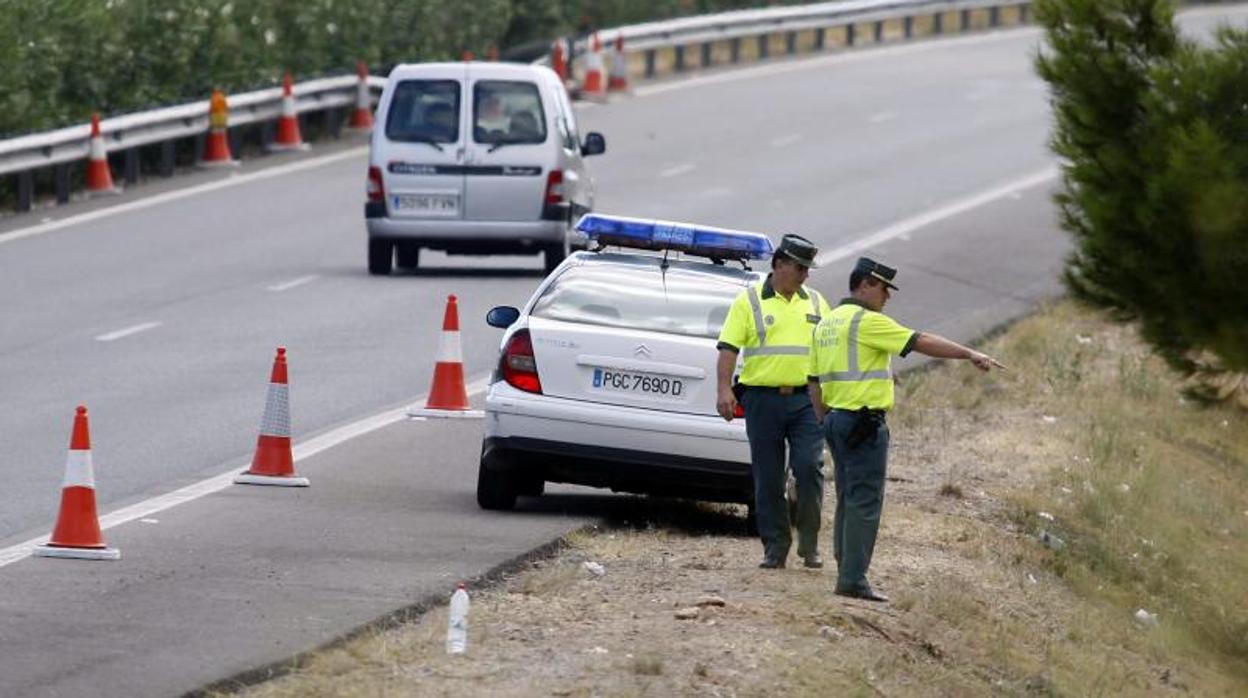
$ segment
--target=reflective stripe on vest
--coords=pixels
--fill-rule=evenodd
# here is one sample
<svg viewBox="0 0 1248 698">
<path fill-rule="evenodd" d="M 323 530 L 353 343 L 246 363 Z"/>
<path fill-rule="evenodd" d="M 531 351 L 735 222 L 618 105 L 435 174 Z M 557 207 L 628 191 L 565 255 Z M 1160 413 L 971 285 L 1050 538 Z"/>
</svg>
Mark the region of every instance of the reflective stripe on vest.
<svg viewBox="0 0 1248 698">
<path fill-rule="evenodd" d="M 809 346 L 780 345 L 770 347 L 766 346 L 766 329 L 759 296 L 755 285 L 747 287 L 747 295 L 752 311 L 759 344 L 757 347 L 747 347 L 742 349 L 742 357 L 776 355 L 809 356 Z M 816 291 L 811 290 L 810 295 L 815 325 L 821 320 L 820 307 L 820 297 Z"/>
<path fill-rule="evenodd" d="M 833 382 L 855 382 L 859 381 L 892 378 L 891 369 L 877 370 L 863 372 L 859 370 L 858 351 L 858 337 L 861 320 L 866 311 L 865 309 L 859 309 L 851 319 L 847 337 L 848 371 L 837 371 L 821 374 L 817 377 L 820 383 Z"/>
</svg>

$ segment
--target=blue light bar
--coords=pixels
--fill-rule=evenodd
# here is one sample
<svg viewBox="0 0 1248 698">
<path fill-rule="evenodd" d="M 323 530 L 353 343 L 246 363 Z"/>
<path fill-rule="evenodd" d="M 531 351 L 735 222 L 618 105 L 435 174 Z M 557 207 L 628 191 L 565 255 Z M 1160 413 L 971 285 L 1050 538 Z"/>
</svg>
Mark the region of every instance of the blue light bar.
<svg viewBox="0 0 1248 698">
<path fill-rule="evenodd" d="M 727 260 L 756 259 L 769 259 L 773 252 L 772 242 L 765 234 L 727 229 L 695 224 L 631 218 L 598 214 L 584 214 L 577 225 L 577 229 L 602 245 L 612 245 L 637 249 L 678 251 L 695 255 Z"/>
</svg>

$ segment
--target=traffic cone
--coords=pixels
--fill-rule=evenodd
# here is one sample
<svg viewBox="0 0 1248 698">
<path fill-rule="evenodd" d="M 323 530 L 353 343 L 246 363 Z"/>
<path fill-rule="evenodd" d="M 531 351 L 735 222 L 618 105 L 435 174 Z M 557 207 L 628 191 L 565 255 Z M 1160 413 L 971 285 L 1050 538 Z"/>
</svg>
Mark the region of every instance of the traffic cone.
<svg viewBox="0 0 1248 698">
<path fill-rule="evenodd" d="M 107 150 L 101 133 L 99 113 L 93 113 L 91 119 L 91 131 L 88 163 L 85 182 L 87 191 L 92 194 L 113 194 L 120 192 L 114 184 L 107 156 Z"/>
<path fill-rule="evenodd" d="M 591 37 L 590 48 L 585 57 L 585 76 L 581 86 L 581 96 L 588 99 L 605 100 L 606 96 L 601 49 L 601 42 L 596 31 Z"/>
<path fill-rule="evenodd" d="M 500 56 L 499 49 L 495 45 L 490 45 L 486 51 L 486 60 L 490 62 L 495 62 L 499 61 Z"/>
<path fill-rule="evenodd" d="M 449 294 L 445 311 L 442 332 L 439 342 L 431 388 L 424 408 L 409 408 L 408 415 L 412 417 L 458 417 L 483 418 L 483 411 L 471 410 L 465 385 L 458 316 L 457 297 Z"/>
<path fill-rule="evenodd" d="M 228 138 L 228 105 L 225 95 L 219 90 L 214 90 L 210 100 L 209 119 L 209 131 L 200 165 L 206 167 L 237 166 L 238 162 L 232 158 Z"/>
<path fill-rule="evenodd" d="M 369 74 L 367 64 L 362 61 L 357 64 L 357 72 L 358 78 L 356 104 L 351 117 L 348 128 L 357 131 L 366 132 L 372 129 L 374 122 L 371 107 L 371 96 L 368 82 Z"/>
<path fill-rule="evenodd" d="M 249 484 L 300 487 L 310 486 L 309 479 L 295 475 L 291 447 L 291 425 L 287 376 L 286 349 L 278 346 L 274 362 L 257 446 L 250 469 L 234 478 L 235 484 Z"/>
<path fill-rule="evenodd" d="M 566 86 L 568 79 L 568 70 L 566 41 L 561 38 L 554 41 L 551 48 L 551 68 Z"/>
<path fill-rule="evenodd" d="M 616 38 L 611 58 L 610 74 L 608 81 L 608 90 L 613 92 L 620 91 L 628 91 L 629 87 L 628 80 L 628 67 L 627 58 L 624 52 L 624 36 L 620 33 Z"/>
<path fill-rule="evenodd" d="M 33 551 L 34 556 L 102 560 L 118 560 L 121 552 L 105 545 L 100 531 L 96 505 L 90 443 L 87 408 L 80 405 L 77 409 L 73 425 L 59 512 L 55 526 L 48 543 L 36 547 Z"/>
<path fill-rule="evenodd" d="M 291 76 L 289 72 L 284 75 L 283 84 L 283 95 L 281 105 L 281 113 L 277 125 L 275 141 L 269 146 L 270 150 L 278 151 L 307 149 L 308 145 L 302 141 L 293 91 L 293 84 Z"/>
</svg>

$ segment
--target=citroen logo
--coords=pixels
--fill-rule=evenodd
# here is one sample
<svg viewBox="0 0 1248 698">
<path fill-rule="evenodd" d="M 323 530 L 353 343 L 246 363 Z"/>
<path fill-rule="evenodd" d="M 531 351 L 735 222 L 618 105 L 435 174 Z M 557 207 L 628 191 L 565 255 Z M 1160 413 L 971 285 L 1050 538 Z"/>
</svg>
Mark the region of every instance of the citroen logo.
<svg viewBox="0 0 1248 698">
<path fill-rule="evenodd" d="M 650 358 L 652 353 L 650 349 L 643 343 L 637 346 L 634 351 L 634 355 L 640 357 Z"/>
</svg>

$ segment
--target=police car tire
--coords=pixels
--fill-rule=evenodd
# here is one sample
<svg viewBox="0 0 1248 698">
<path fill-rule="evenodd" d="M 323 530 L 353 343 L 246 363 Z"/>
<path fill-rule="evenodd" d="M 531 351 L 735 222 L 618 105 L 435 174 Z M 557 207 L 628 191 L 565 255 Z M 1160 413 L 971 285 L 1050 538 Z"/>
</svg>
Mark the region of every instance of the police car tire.
<svg viewBox="0 0 1248 698">
<path fill-rule="evenodd" d="M 419 267 L 420 246 L 415 243 L 409 242 L 401 242 L 395 244 L 396 252 L 396 265 L 399 269 L 408 270 L 413 270 Z"/>
<path fill-rule="evenodd" d="M 394 243 L 389 239 L 369 238 L 368 243 L 368 270 L 371 275 L 388 275 L 391 271 L 393 259 Z"/>
<path fill-rule="evenodd" d="M 514 508 L 518 494 L 514 476 L 510 473 L 496 470 L 487 466 L 483 459 L 479 467 L 477 486 L 477 500 L 480 508 L 488 510 L 510 510 Z"/>
</svg>

